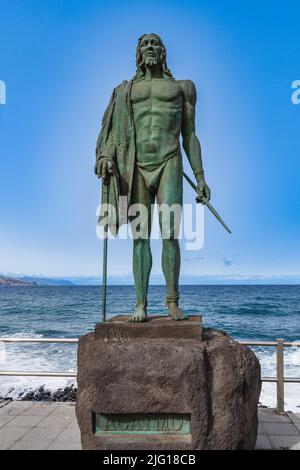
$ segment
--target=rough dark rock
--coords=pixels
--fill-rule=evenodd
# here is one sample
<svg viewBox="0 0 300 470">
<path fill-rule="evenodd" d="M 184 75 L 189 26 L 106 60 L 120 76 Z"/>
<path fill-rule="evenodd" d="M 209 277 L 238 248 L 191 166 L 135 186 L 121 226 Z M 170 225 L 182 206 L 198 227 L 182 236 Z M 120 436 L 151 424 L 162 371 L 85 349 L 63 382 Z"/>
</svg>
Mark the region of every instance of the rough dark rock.
<svg viewBox="0 0 300 470">
<path fill-rule="evenodd" d="M 224 332 L 211 329 L 202 329 L 198 322 L 198 335 L 195 335 L 196 324 L 194 319 L 176 323 L 175 331 L 173 321 L 164 319 L 156 319 L 155 333 L 151 321 L 141 326 L 124 321 L 124 330 L 120 320 L 97 325 L 95 332 L 86 335 L 80 338 L 78 352 L 78 389 L 76 407 L 76 412 L 81 435 L 83 449 L 132 450 L 145 449 L 149 450 L 162 449 L 253 449 L 256 441 L 258 423 L 257 408 L 261 385 L 259 361 L 250 349 L 236 342 Z M 105 433 L 95 436 L 92 421 L 92 413 L 120 414 L 127 413 L 185 413 L 191 416 L 191 435 L 158 435 L 132 434 L 120 435 Z M 163 328 L 156 328 L 159 321 L 163 323 Z M 190 340 L 187 333 L 188 328 L 192 329 Z M 137 333 L 139 327 L 143 334 Z"/>
<path fill-rule="evenodd" d="M 44 388 L 44 386 L 40 386 L 37 390 L 33 391 L 32 390 L 19 397 L 23 401 L 69 401 L 76 402 L 77 387 L 72 385 L 59 390 L 52 392 L 49 390 Z"/>
</svg>

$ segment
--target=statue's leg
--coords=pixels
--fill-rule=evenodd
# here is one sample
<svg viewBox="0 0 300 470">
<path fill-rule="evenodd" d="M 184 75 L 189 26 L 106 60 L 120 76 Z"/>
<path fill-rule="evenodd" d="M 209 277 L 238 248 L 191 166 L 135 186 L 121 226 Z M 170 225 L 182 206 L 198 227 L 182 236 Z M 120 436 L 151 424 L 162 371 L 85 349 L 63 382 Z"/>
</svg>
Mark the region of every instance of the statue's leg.
<svg viewBox="0 0 300 470">
<path fill-rule="evenodd" d="M 159 207 L 159 221 L 163 241 L 162 258 L 162 267 L 166 282 L 167 290 L 167 297 L 166 301 L 171 318 L 175 320 L 183 320 L 187 318 L 180 309 L 178 304 L 179 300 L 179 285 L 180 263 L 180 250 L 178 238 L 181 219 L 183 175 L 181 154 L 180 153 L 168 161 L 164 169 L 161 177 L 157 195 L 157 200 Z"/>
<path fill-rule="evenodd" d="M 150 273 L 152 266 L 152 257 L 150 245 L 150 238 L 152 219 L 152 205 L 154 202 L 154 194 L 150 193 L 144 182 L 143 178 L 137 169 L 136 170 L 133 183 L 131 205 L 132 209 L 137 210 L 137 217 L 131 217 L 131 226 L 133 237 L 133 270 L 136 295 L 136 308 L 135 313 L 130 319 L 130 321 L 138 322 L 145 321 L 147 317 L 147 297 Z M 135 209 L 136 204 L 141 205 Z"/>
</svg>

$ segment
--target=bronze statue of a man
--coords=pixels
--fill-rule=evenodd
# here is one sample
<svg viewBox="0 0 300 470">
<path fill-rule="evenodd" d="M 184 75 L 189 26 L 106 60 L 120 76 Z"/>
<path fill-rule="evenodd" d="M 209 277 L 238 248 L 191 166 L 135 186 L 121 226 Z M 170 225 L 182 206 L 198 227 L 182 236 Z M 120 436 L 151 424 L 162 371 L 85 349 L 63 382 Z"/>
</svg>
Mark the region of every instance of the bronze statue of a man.
<svg viewBox="0 0 300 470">
<path fill-rule="evenodd" d="M 181 133 L 183 146 L 197 181 L 198 194 L 201 201 L 208 201 L 210 197 L 210 190 L 205 181 L 199 140 L 195 133 L 195 116 L 196 90 L 192 80 L 175 80 L 167 66 L 165 46 L 159 36 L 153 33 L 141 36 L 138 41 L 136 56 L 137 71 L 133 79 L 123 82 L 114 89 L 110 102 L 103 116 L 102 128 L 97 141 L 95 173 L 106 181 L 110 178 L 109 193 L 109 201 L 117 207 L 119 196 L 127 196 L 127 205 L 121 211 L 118 207 L 118 220 L 111 223 L 110 228 L 116 232 L 120 224 L 132 220 L 129 213 L 130 206 L 137 203 L 147 206 L 149 216 L 148 237 L 135 237 L 133 244 L 133 269 L 136 292 L 136 310 L 130 321 L 145 321 L 147 314 L 147 293 L 152 262 L 150 239 L 152 207 L 156 199 L 158 206 L 165 204 L 169 206 L 176 204 L 182 205 L 183 169 L 179 138 Z M 179 291 L 178 286 L 180 267 L 180 249 L 173 224 L 169 218 L 168 237 L 163 236 L 162 266 L 167 288 L 167 296 L 166 301 L 171 319 L 182 320 L 186 318 L 179 307 Z M 160 228 L 164 232 L 164 219 L 159 216 Z"/>
</svg>

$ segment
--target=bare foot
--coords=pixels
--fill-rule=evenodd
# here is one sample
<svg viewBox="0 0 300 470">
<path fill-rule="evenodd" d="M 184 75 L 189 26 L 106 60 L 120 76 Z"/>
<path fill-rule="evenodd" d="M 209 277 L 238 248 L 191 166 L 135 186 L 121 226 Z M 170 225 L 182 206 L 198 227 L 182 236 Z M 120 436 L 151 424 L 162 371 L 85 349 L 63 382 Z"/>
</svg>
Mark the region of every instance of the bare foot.
<svg viewBox="0 0 300 470">
<path fill-rule="evenodd" d="M 147 311 L 145 306 L 143 305 L 138 305 L 136 308 L 135 314 L 130 317 L 129 320 L 131 322 L 145 322 L 147 319 Z"/>
<path fill-rule="evenodd" d="M 180 308 L 179 307 L 176 302 L 170 302 L 168 305 L 169 311 L 169 315 L 170 315 L 172 320 L 178 321 L 183 320 L 187 320 L 188 318 L 188 316 L 184 315 Z"/>
</svg>

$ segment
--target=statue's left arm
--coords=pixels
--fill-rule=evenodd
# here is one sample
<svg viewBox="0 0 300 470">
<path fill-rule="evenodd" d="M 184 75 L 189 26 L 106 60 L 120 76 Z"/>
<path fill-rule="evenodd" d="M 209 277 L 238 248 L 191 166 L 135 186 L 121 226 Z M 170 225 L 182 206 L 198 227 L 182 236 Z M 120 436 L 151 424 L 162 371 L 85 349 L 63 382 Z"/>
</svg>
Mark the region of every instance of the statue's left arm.
<svg viewBox="0 0 300 470">
<path fill-rule="evenodd" d="M 183 142 L 183 147 L 191 166 L 197 181 L 199 198 L 209 201 L 210 197 L 210 190 L 205 181 L 204 172 L 202 163 L 201 146 L 195 132 L 195 117 L 196 95 L 196 89 L 194 83 L 188 79 L 181 82 L 183 97 L 183 112 L 181 133 Z"/>
</svg>

